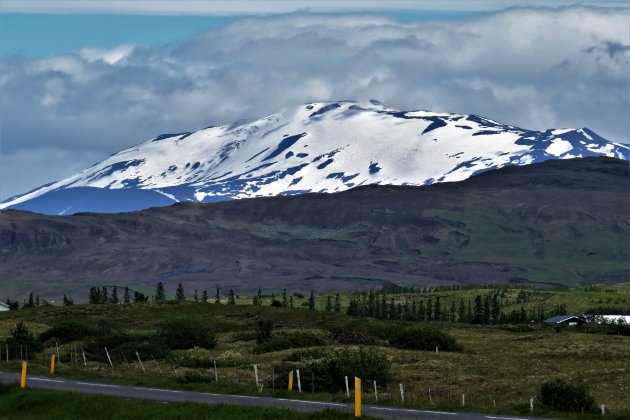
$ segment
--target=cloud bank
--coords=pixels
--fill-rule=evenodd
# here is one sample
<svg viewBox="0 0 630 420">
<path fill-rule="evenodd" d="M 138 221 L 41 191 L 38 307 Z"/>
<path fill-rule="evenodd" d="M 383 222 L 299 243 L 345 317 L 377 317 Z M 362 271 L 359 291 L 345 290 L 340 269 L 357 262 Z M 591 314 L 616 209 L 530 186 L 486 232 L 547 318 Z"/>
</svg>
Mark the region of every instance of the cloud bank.
<svg viewBox="0 0 630 420">
<path fill-rule="evenodd" d="M 0 178 L 2 199 L 31 187 L 71 174 L 78 164 L 86 166 L 114 152 L 166 132 L 188 131 L 250 117 L 259 117 L 308 101 L 352 99 L 376 99 L 391 107 L 480 114 L 505 123 L 533 129 L 587 126 L 613 141 L 630 142 L 629 102 L 630 34 L 628 10 L 579 7 L 555 9 L 513 9 L 466 20 L 439 22 L 405 23 L 375 15 L 327 15 L 299 13 L 278 16 L 240 19 L 224 28 L 213 30 L 179 42 L 153 48 L 125 45 L 106 51 L 88 47 L 75 53 L 31 60 L 18 55 L 0 59 L 0 113 L 2 117 L 2 148 Z"/>
</svg>

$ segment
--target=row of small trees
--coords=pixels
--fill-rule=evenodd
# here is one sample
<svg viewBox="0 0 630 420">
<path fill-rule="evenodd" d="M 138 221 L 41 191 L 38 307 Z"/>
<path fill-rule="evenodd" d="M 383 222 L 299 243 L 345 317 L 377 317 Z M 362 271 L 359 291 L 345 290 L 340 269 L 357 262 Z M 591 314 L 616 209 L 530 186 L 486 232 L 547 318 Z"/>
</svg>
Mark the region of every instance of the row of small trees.
<svg viewBox="0 0 630 420">
<path fill-rule="evenodd" d="M 383 290 L 379 291 L 370 290 L 369 292 L 359 292 L 354 294 L 346 311 L 348 315 L 374 317 L 380 319 L 389 319 L 413 321 L 436 321 L 459 322 L 477 324 L 498 324 L 514 322 L 525 322 L 531 320 L 540 322 L 549 316 L 566 313 L 566 304 L 557 305 L 551 312 L 547 313 L 542 308 L 528 311 L 523 307 L 519 310 L 513 310 L 508 313 L 504 312 L 504 303 L 500 293 L 493 293 L 483 296 L 478 294 L 472 303 L 469 299 L 467 303 L 463 298 L 451 300 L 449 305 L 443 303 L 440 296 L 417 301 L 416 299 L 402 301 L 396 301 L 395 297 Z M 329 296 L 327 307 L 332 303 Z"/>
</svg>

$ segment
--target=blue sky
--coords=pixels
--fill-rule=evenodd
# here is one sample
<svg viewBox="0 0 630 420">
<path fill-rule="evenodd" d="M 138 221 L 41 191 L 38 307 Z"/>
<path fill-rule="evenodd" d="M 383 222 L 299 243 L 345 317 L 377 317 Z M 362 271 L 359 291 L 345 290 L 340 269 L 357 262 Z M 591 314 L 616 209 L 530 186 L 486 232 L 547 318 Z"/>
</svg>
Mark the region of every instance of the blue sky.
<svg viewBox="0 0 630 420">
<path fill-rule="evenodd" d="M 587 126 L 610 140 L 630 143 L 629 100 L 630 22 L 625 1 L 572 2 L 566 1 L 403 1 L 263 1 L 241 0 L 229 2 L 144 0 L 136 1 L 2 0 L 0 10 L 0 200 L 75 173 L 113 153 L 166 132 L 180 132 L 272 114 L 284 108 L 315 100 L 376 99 L 393 108 L 479 114 L 528 129 Z"/>
</svg>

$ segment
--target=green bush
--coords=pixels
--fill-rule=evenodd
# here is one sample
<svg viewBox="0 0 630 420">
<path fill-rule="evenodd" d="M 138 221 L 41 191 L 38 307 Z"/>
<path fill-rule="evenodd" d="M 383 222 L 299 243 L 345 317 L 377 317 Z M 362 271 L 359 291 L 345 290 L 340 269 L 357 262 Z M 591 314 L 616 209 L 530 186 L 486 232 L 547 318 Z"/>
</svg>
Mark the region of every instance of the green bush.
<svg viewBox="0 0 630 420">
<path fill-rule="evenodd" d="M 159 328 L 157 335 L 160 342 L 170 349 L 187 349 L 195 347 L 207 348 L 215 348 L 216 342 L 214 334 L 207 325 L 192 317 L 183 317 L 168 320 L 162 323 Z"/>
<path fill-rule="evenodd" d="M 117 346 L 113 352 L 127 355 L 135 359 L 135 352 L 138 352 L 142 360 L 152 359 L 154 357 L 157 359 L 162 359 L 168 356 L 168 353 L 161 344 L 151 341 L 129 341 Z"/>
<path fill-rule="evenodd" d="M 96 329 L 82 322 L 76 321 L 63 321 L 54 325 L 50 328 L 39 335 L 39 340 L 43 342 L 54 338 L 58 339 L 60 343 L 65 343 L 79 340 L 96 333 Z"/>
<path fill-rule="evenodd" d="M 273 328 L 273 323 L 269 320 L 262 320 L 258 322 L 257 327 L 256 336 L 256 340 L 259 344 L 268 342 L 271 337 Z"/>
<path fill-rule="evenodd" d="M 329 343 L 330 339 L 328 335 L 324 333 L 315 331 L 295 331 L 289 332 L 283 331 L 272 335 L 268 341 L 263 343 L 260 343 L 252 350 L 257 354 L 278 351 L 293 348 L 307 347 L 325 345 Z"/>
<path fill-rule="evenodd" d="M 324 359 L 322 363 L 326 374 L 330 381 L 329 389 L 334 390 L 341 390 L 345 385 L 344 377 L 348 375 L 349 381 L 356 376 L 365 381 L 371 381 L 375 380 L 379 386 L 386 386 L 391 380 L 391 363 L 383 352 L 373 348 L 366 348 L 362 347 L 358 349 L 349 349 L 337 350 L 330 356 Z"/>
<path fill-rule="evenodd" d="M 425 350 L 429 351 L 433 350 L 437 347 L 440 351 L 461 351 L 462 347 L 457 342 L 454 338 L 439 330 L 423 329 L 414 328 L 400 331 L 390 340 L 390 344 L 395 347 L 404 349 L 421 350 Z"/>
<path fill-rule="evenodd" d="M 9 354 L 16 357 L 20 354 L 20 347 L 25 351 L 31 352 L 40 351 L 43 347 L 41 342 L 37 340 L 29 330 L 24 322 L 21 321 L 16 324 L 15 328 L 11 330 L 11 335 L 7 340 L 7 345 L 9 348 Z"/>
<path fill-rule="evenodd" d="M 560 379 L 556 379 L 542 384 L 540 391 L 540 400 L 542 405 L 547 408 L 560 411 L 581 412 L 581 411 L 588 412 L 596 407 L 594 399 L 590 394 L 588 385 L 584 383 L 572 384 Z"/>
<path fill-rule="evenodd" d="M 322 354 L 320 359 L 319 354 L 312 354 L 313 358 L 306 358 L 307 354 L 297 352 L 285 359 L 297 359 L 293 361 L 286 361 L 274 366 L 276 374 L 275 381 L 276 386 L 286 386 L 287 380 L 287 372 L 299 369 L 302 379 L 303 389 L 310 390 L 313 385 L 315 392 L 336 392 L 345 390 L 345 375 L 352 382 L 355 375 L 367 383 L 376 380 L 379 387 L 385 387 L 391 380 L 390 362 L 384 353 L 374 348 L 345 348 L 345 349 Z"/>
<path fill-rule="evenodd" d="M 329 329 L 335 342 L 342 344 L 371 345 L 377 344 L 379 341 L 374 335 L 367 331 L 360 330 L 362 329 L 343 326 L 336 326 Z"/>
<path fill-rule="evenodd" d="M 315 360 L 323 358 L 327 353 L 323 350 L 319 348 L 314 348 L 312 349 L 299 350 L 292 353 L 283 359 L 284 361 L 295 362 L 301 362 L 311 360 Z"/>
</svg>

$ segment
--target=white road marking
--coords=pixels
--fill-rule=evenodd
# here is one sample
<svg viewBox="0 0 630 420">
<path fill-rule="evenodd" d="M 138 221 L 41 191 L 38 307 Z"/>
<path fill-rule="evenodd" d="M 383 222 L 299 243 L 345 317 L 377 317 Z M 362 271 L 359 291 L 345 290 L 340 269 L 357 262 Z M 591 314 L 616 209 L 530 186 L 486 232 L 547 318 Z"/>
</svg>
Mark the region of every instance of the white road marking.
<svg viewBox="0 0 630 420">
<path fill-rule="evenodd" d="M 313 404 L 324 405 L 335 406 L 346 407 L 346 404 L 327 402 L 323 402 L 304 400 L 299 400 L 283 398 L 274 398 L 274 400 L 292 402 L 299 402 Z"/>
<path fill-rule="evenodd" d="M 106 387 L 119 388 L 119 386 L 115 385 L 104 384 L 92 383 L 79 382 L 75 382 L 76 384 L 81 385 L 95 386 L 102 387 Z"/>
<path fill-rule="evenodd" d="M 526 419 L 511 417 L 507 417 L 489 416 L 485 416 L 485 418 L 492 419 L 509 420 L 528 420 Z"/>
<path fill-rule="evenodd" d="M 50 382 L 61 383 L 65 383 L 65 381 L 61 380 L 50 379 L 42 378 L 30 378 L 30 381 L 39 381 Z"/>
<path fill-rule="evenodd" d="M 364 408 L 369 409 L 381 410 L 390 411 L 400 411 L 414 413 L 438 414 L 445 415 L 456 415 L 459 413 L 447 412 L 436 411 L 420 410 L 411 409 L 395 408 L 381 407 L 371 406 L 367 407 L 367 406 Z M 518 419 L 513 419 L 516 420 Z"/>
</svg>

